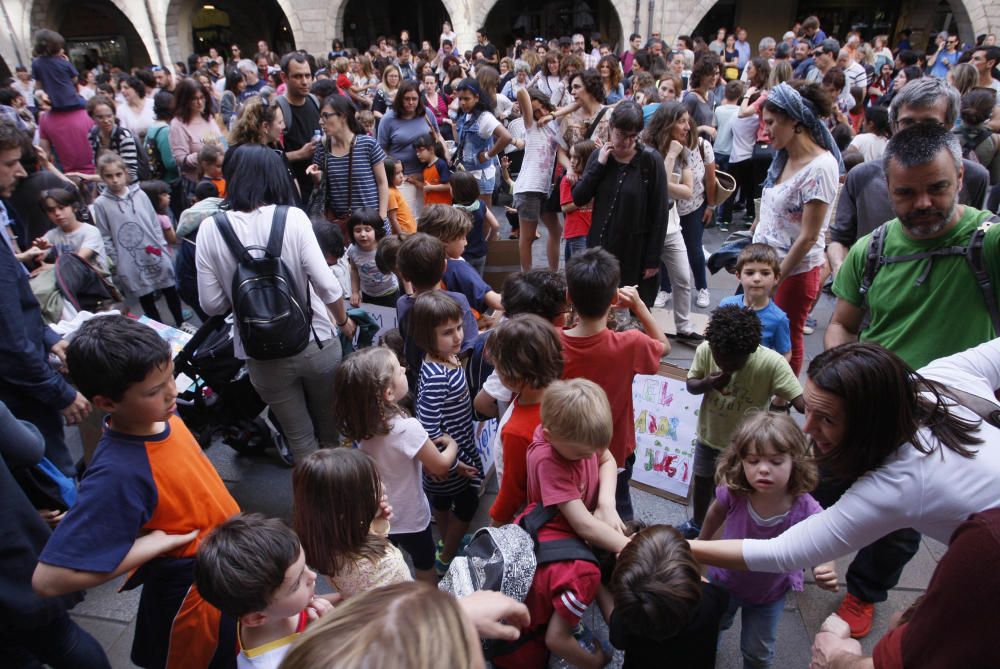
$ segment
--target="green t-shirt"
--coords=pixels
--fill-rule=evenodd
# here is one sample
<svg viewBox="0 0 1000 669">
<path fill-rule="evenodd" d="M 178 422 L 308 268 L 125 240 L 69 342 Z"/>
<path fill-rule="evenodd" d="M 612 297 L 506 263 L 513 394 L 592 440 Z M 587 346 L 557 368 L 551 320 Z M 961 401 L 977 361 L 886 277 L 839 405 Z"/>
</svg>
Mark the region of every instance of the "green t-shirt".
<svg viewBox="0 0 1000 669">
<path fill-rule="evenodd" d="M 916 370 L 936 359 L 961 352 L 995 337 L 987 308 L 969 265 L 964 257 L 956 255 L 888 264 L 881 267 L 867 296 L 871 322 L 860 335 L 860 340 L 875 342 L 894 352 Z M 898 218 L 889 221 L 884 246 L 884 256 L 897 256 L 923 252 L 950 246 L 965 247 L 974 231 L 991 213 L 966 206 L 963 215 L 951 232 L 943 237 L 929 240 L 911 240 L 903 234 Z M 863 276 L 870 235 L 865 235 L 852 246 L 833 286 L 836 296 L 858 307 L 863 305 L 858 290 Z M 1000 223 L 988 229 L 984 242 L 983 254 L 995 294 L 1000 301 Z M 934 264 L 923 282 L 918 282 L 932 259 Z"/>
<path fill-rule="evenodd" d="M 802 389 L 785 358 L 773 350 L 760 346 L 749 358 L 745 366 L 733 374 L 729 383 L 722 392 L 712 389 L 704 394 L 698 416 L 697 437 L 704 444 L 720 450 L 727 447 L 734 432 L 749 410 L 768 408 L 772 396 L 776 395 L 787 400 L 792 400 L 802 394 Z M 710 374 L 722 371 L 716 364 L 708 343 L 704 342 L 698 346 L 687 378 L 704 378 Z"/>
</svg>

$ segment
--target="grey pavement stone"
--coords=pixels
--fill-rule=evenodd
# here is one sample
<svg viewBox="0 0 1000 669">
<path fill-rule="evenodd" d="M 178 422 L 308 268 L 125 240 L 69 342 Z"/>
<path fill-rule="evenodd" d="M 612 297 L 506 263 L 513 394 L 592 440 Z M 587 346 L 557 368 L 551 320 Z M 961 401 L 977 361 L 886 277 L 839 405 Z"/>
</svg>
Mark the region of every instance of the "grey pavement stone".
<svg viewBox="0 0 1000 669">
<path fill-rule="evenodd" d="M 127 623 L 134 617 L 142 587 L 119 593 L 118 589 L 125 580 L 125 575 L 114 580 L 89 590 L 84 601 L 77 605 L 73 610 L 74 615 L 83 615 Z"/>
</svg>

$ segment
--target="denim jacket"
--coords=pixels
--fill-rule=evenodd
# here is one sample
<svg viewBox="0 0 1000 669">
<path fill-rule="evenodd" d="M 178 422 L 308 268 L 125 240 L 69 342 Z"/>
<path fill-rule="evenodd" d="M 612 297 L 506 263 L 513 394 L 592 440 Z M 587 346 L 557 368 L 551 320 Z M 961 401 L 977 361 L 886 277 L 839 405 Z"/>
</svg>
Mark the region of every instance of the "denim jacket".
<svg viewBox="0 0 1000 669">
<path fill-rule="evenodd" d="M 481 163 L 477 160 L 480 152 L 487 152 L 492 148 L 494 141 L 492 134 L 484 139 L 479 135 L 480 121 L 483 115 L 490 112 L 482 112 L 474 116 L 467 114 L 461 115 L 458 120 L 458 143 L 462 148 L 461 163 L 466 170 L 473 171 L 488 169 L 494 162 L 490 159 Z"/>
</svg>

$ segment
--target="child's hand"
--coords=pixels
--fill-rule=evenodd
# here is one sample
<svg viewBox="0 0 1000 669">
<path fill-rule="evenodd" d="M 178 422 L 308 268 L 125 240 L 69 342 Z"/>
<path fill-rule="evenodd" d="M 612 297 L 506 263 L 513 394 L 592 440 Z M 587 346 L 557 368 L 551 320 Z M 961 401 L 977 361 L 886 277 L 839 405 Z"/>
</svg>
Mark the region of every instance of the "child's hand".
<svg viewBox="0 0 1000 669">
<path fill-rule="evenodd" d="M 731 374 L 719 371 L 721 372 L 714 372 L 709 374 L 706 378 L 710 383 L 712 388 L 721 392 L 724 390 L 731 380 Z"/>
<path fill-rule="evenodd" d="M 65 516 L 66 511 L 61 511 L 45 509 L 39 509 L 38 512 L 41 517 L 50 528 L 54 529 Z"/>
<path fill-rule="evenodd" d="M 444 434 L 440 436 L 432 440 L 432 441 L 438 449 L 438 450 L 442 452 L 448 448 L 453 444 L 457 444 L 454 439 L 448 435 Z"/>
<path fill-rule="evenodd" d="M 594 513 L 594 517 L 610 526 L 616 531 L 625 534 L 626 529 L 625 525 L 617 511 L 614 505 L 605 506 L 599 505 Z"/>
<path fill-rule="evenodd" d="M 50 249 L 52 246 L 50 242 L 46 238 L 42 237 L 39 237 L 32 241 L 32 246 L 37 249 L 46 250 Z"/>
<path fill-rule="evenodd" d="M 310 601 L 306 608 L 307 618 L 310 623 L 320 618 L 334 609 L 333 603 L 328 599 L 322 596 L 314 595 Z"/>
<path fill-rule="evenodd" d="M 361 301 L 361 297 L 360 293 L 352 292 L 349 302 L 351 306 L 356 308 L 360 306 Z"/>
<path fill-rule="evenodd" d="M 458 461 L 455 473 L 459 476 L 465 477 L 471 479 L 478 477 L 478 469 L 461 461 Z"/>
<path fill-rule="evenodd" d="M 835 563 L 831 561 L 817 566 L 812 570 L 817 586 L 825 590 L 833 592 L 838 592 L 837 576 L 835 567 Z"/>
<path fill-rule="evenodd" d="M 819 632 L 824 632 L 832 634 L 840 638 L 846 639 L 850 637 L 850 628 L 848 623 L 841 618 L 836 613 L 832 613 L 822 624 Z"/>
<path fill-rule="evenodd" d="M 158 555 L 170 552 L 184 547 L 196 538 L 200 532 L 200 529 L 196 529 L 184 534 L 168 534 L 160 530 L 154 530 L 140 538 L 136 541 L 146 541 L 155 546 Z"/>
<path fill-rule="evenodd" d="M 643 304 L 640 297 L 636 286 L 625 286 L 618 289 L 618 302 L 617 306 L 634 311 L 638 305 Z"/>
<path fill-rule="evenodd" d="M 315 184 L 319 184 L 321 180 L 322 175 L 322 171 L 320 167 L 314 164 L 310 164 L 306 169 L 305 174 L 311 178 Z"/>
<path fill-rule="evenodd" d="M 391 521 L 394 517 L 393 508 L 389 503 L 387 494 L 383 494 L 380 499 L 379 507 L 381 508 L 377 518 L 381 518 L 387 521 Z"/>
</svg>

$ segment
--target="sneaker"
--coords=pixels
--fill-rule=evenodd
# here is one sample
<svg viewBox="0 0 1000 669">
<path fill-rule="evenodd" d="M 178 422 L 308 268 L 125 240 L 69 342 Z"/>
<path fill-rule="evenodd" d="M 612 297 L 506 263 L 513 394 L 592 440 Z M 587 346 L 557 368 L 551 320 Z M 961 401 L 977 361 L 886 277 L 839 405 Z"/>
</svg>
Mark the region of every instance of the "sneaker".
<svg viewBox="0 0 1000 669">
<path fill-rule="evenodd" d="M 653 304 L 654 308 L 664 308 L 670 299 L 671 298 L 671 294 L 665 291 L 661 290 L 657 294 Z"/>
<path fill-rule="evenodd" d="M 817 325 L 816 319 L 810 316 L 805 321 L 803 328 L 803 335 L 810 335 L 814 333 Z"/>
<path fill-rule="evenodd" d="M 711 299 L 711 295 L 708 289 L 699 289 L 697 295 L 696 302 L 696 306 L 700 308 L 706 308 L 710 305 Z"/>
<path fill-rule="evenodd" d="M 851 638 L 862 638 L 869 634 L 872 628 L 874 609 L 874 603 L 865 602 L 848 592 L 835 614 L 849 624 Z"/>
<path fill-rule="evenodd" d="M 701 532 L 701 526 L 692 519 L 690 519 L 676 528 L 681 535 L 686 539 L 690 540 L 697 539 Z"/>
<path fill-rule="evenodd" d="M 464 556 L 466 548 L 471 542 L 473 538 L 473 534 L 464 534 L 460 542 L 460 545 L 458 550 L 457 555 Z"/>
<path fill-rule="evenodd" d="M 439 541 L 435 556 L 435 570 L 438 576 L 444 577 L 450 566 L 450 561 L 446 562 L 442 560 L 443 543 Z"/>
<path fill-rule="evenodd" d="M 289 467 L 293 467 L 295 463 L 293 455 L 284 436 L 280 434 L 275 434 L 273 438 L 273 443 L 279 457 L 284 464 Z"/>
<path fill-rule="evenodd" d="M 679 332 L 672 336 L 671 338 L 683 343 L 690 343 L 696 345 L 704 341 L 704 337 L 701 333 L 693 332 Z"/>
</svg>

